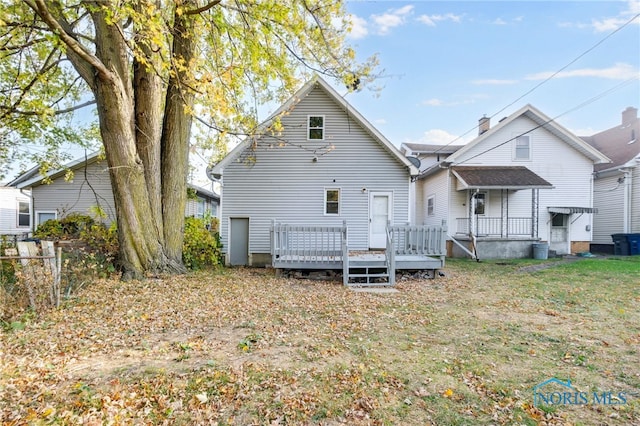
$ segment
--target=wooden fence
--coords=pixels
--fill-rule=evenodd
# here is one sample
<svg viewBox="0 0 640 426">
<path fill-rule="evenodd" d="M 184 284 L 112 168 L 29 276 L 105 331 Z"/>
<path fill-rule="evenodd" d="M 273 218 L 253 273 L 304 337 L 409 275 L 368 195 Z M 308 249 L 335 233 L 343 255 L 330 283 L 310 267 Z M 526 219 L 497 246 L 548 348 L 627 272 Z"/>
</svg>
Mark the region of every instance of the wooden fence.
<svg viewBox="0 0 640 426">
<path fill-rule="evenodd" d="M 46 294 L 44 297 L 52 307 L 58 307 L 61 302 L 61 247 L 55 248 L 53 241 L 41 241 L 39 245 L 32 241 L 27 242 L 19 241 L 16 248 L 6 248 L 4 256 L 0 256 L 0 261 L 19 261 L 22 269 L 21 277 L 28 296 L 30 307 L 35 310 L 39 304 L 38 300 L 42 295 L 38 289 L 45 289 Z"/>
</svg>

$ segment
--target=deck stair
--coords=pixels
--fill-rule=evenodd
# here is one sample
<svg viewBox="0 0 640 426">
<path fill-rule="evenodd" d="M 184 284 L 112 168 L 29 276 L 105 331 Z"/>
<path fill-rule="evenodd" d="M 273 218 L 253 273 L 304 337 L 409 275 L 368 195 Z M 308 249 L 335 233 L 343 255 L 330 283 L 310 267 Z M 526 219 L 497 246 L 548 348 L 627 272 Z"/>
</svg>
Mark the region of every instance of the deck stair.
<svg viewBox="0 0 640 426">
<path fill-rule="evenodd" d="M 349 253 L 347 278 L 346 283 L 349 286 L 389 286 L 394 284 L 390 274 L 389 262 L 385 252 L 363 252 L 359 253 Z"/>
</svg>

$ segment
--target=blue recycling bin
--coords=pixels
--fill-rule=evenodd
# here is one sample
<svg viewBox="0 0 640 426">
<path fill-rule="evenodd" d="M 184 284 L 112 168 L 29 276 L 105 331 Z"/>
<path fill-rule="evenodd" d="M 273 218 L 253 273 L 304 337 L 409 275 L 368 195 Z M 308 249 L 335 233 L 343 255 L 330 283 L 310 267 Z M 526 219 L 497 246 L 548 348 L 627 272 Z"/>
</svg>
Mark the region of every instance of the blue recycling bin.
<svg viewBox="0 0 640 426">
<path fill-rule="evenodd" d="M 640 234 L 627 234 L 628 247 L 629 247 L 628 251 L 629 255 L 640 255 Z"/>
</svg>

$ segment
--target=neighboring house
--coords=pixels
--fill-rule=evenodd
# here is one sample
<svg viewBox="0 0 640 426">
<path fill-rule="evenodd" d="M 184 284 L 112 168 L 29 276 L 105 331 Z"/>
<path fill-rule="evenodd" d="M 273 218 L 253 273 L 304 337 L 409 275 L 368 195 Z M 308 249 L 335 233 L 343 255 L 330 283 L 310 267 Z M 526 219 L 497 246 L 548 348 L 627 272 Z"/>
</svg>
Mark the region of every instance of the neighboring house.
<svg viewBox="0 0 640 426">
<path fill-rule="evenodd" d="M 26 237 L 30 233 L 31 219 L 31 212 L 30 195 L 28 191 L 24 192 L 15 188 L 7 186 L 0 186 L 0 236 L 11 236 L 15 238 Z"/>
<path fill-rule="evenodd" d="M 78 159 L 68 164 L 63 169 L 51 171 L 42 177 L 37 167 L 21 175 L 8 184 L 19 189 L 30 189 L 33 215 L 32 225 L 34 230 L 41 223 L 49 219 L 61 218 L 71 213 L 90 215 L 98 208 L 106 215 L 104 222 L 108 224 L 116 220 L 115 207 L 107 163 L 99 155 L 94 153 L 84 158 Z M 189 185 L 195 192 L 197 199 L 188 199 L 185 212 L 185 216 L 203 216 L 207 210 L 216 217 L 219 204 L 219 196 L 210 191 L 193 185 Z M 67 169 L 73 170 L 73 179 L 65 179 Z M 45 178 L 51 182 L 46 183 Z"/>
<path fill-rule="evenodd" d="M 445 145 L 429 144 L 407 143 L 402 143 L 400 149 L 402 153 L 410 159 L 417 159 L 417 166 L 421 173 L 439 163 L 462 147 L 464 145 Z M 421 223 L 420 221 L 416 221 L 418 206 L 423 204 L 421 200 L 420 202 L 414 202 L 410 210 L 411 223 Z M 417 185 L 413 184 L 411 188 L 411 199 L 416 200 L 421 196 L 415 192 Z"/>
<path fill-rule="evenodd" d="M 418 175 L 418 169 L 391 143 L 326 82 L 315 76 L 260 127 L 258 136 L 244 140 L 211 170 L 210 175 L 215 176 L 222 183 L 220 232 L 227 265 L 266 265 L 272 263 L 272 223 L 276 222 L 292 225 L 323 227 L 339 227 L 346 223 L 349 250 L 364 250 L 384 248 L 386 243 L 386 227 L 388 223 L 405 225 L 409 220 L 411 179 Z"/>
<path fill-rule="evenodd" d="M 606 155 L 613 161 L 609 164 L 596 165 L 595 169 L 594 192 L 594 207 L 598 208 L 598 213 L 594 218 L 593 230 L 592 251 L 614 253 L 612 235 L 626 233 L 640 233 L 640 121 L 637 108 L 629 107 L 623 111 L 621 124 L 591 136 L 581 138 Z"/>
<path fill-rule="evenodd" d="M 425 155 L 432 165 L 423 172 L 416 183 L 416 224 L 436 225 L 446 222 L 448 226 L 448 254 L 455 256 L 465 256 L 473 252 L 474 244 L 479 258 L 502 258 L 531 257 L 533 243 L 546 242 L 557 255 L 587 251 L 592 238 L 593 194 L 593 165 L 610 162 L 607 157 L 532 106 L 527 105 L 490 128 L 489 118 L 480 119 L 478 137 L 446 157 L 434 158 L 439 151 L 429 148 L 433 153 Z"/>
<path fill-rule="evenodd" d="M 400 149 L 403 154 L 409 158 L 413 157 L 419 159 L 419 164 L 418 164 L 420 172 L 424 172 L 425 170 L 438 163 L 464 146 L 465 145 L 446 145 L 428 144 L 406 143 L 402 143 Z"/>
</svg>

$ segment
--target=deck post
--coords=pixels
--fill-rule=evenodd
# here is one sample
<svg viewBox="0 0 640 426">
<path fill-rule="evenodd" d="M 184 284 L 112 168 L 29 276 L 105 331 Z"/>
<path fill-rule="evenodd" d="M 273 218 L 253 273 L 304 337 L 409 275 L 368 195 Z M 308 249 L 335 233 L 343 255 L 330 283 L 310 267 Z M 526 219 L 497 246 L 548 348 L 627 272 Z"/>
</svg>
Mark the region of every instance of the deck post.
<svg viewBox="0 0 640 426">
<path fill-rule="evenodd" d="M 341 235 L 342 262 L 343 266 L 343 285 L 347 286 L 349 281 L 349 255 L 347 243 L 347 229 L 346 220 L 343 220 L 343 223 Z"/>
<path fill-rule="evenodd" d="M 272 266 L 276 265 L 275 264 L 276 254 L 276 223 L 275 219 L 271 219 L 271 228 L 270 233 L 271 241 L 271 252 Z"/>
</svg>

